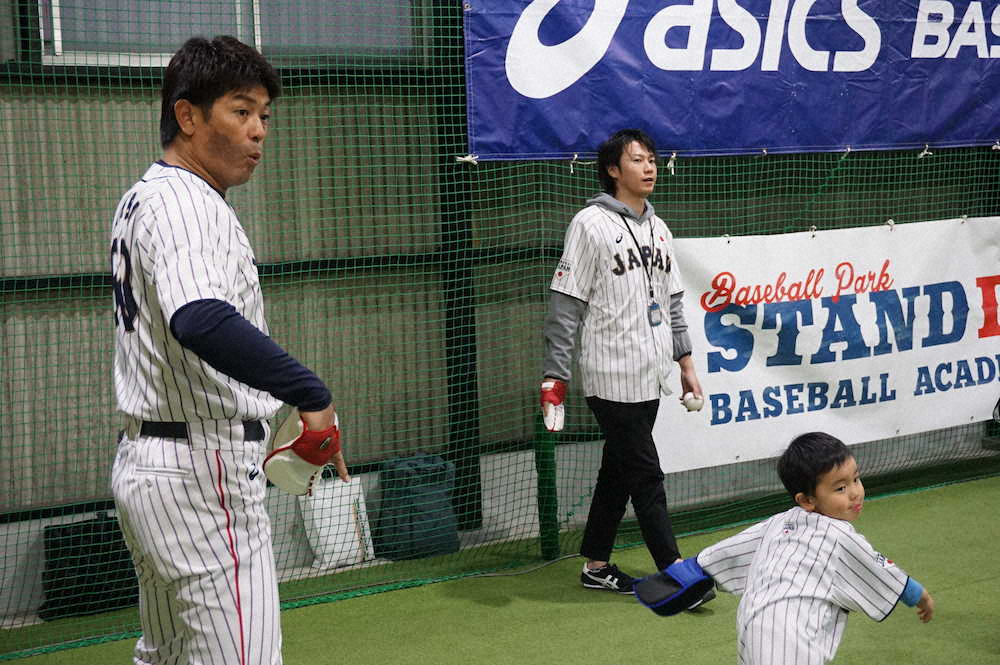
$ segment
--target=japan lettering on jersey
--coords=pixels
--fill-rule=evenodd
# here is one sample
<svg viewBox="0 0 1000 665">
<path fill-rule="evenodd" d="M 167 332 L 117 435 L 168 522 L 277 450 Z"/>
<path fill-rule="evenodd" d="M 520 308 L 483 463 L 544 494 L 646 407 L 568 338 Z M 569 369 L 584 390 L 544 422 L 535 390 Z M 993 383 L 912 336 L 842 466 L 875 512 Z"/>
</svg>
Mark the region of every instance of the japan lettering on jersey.
<svg viewBox="0 0 1000 665">
<path fill-rule="evenodd" d="M 563 253 L 550 285 L 551 289 L 584 301 L 588 304 L 582 327 L 580 361 L 585 395 L 621 402 L 638 402 L 658 399 L 661 393 L 670 395 L 669 380 L 673 363 L 673 340 L 670 325 L 669 309 L 671 296 L 682 291 L 680 273 L 674 256 L 672 235 L 663 220 L 654 215 L 642 222 L 611 212 L 599 205 L 590 205 L 575 216 L 568 227 Z M 650 325 L 651 304 L 657 309 L 660 325 Z"/>
</svg>

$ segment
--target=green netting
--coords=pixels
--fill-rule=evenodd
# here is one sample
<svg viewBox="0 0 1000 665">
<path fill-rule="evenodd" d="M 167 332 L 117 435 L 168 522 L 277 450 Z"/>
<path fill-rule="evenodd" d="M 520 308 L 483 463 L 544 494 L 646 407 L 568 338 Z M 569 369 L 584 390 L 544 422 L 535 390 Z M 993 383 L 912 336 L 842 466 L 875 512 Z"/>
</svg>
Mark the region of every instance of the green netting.
<svg viewBox="0 0 1000 665">
<path fill-rule="evenodd" d="M 77 522 L 112 509 L 108 479 L 119 426 L 111 386 L 112 315 L 107 246 L 111 215 L 120 196 L 158 155 L 159 80 L 167 57 L 189 34 L 233 33 L 259 46 L 281 70 L 286 92 L 276 105 L 265 160 L 252 182 L 230 194 L 255 247 L 273 336 L 327 381 L 334 391 L 352 473 L 362 478 L 371 526 L 388 507 L 379 471 L 386 460 L 423 453 L 439 455 L 456 469 L 451 499 L 461 546 L 456 553 L 398 561 L 381 558 L 334 570 L 316 571 L 297 499 L 271 490 L 268 502 L 285 605 L 312 603 L 527 564 L 577 550 L 600 455 L 599 432 L 579 393 L 569 396 L 566 431 L 557 437 L 537 431 L 537 394 L 548 284 L 568 221 L 597 186 L 592 163 L 585 161 L 473 163 L 466 156 L 462 3 L 424 0 L 369 3 L 290 0 L 280 3 L 43 0 L 0 4 L 0 450 L 0 659 L 69 644 L 133 635 L 138 627 L 135 607 L 40 623 L 43 569 L 61 556 L 44 550 L 45 527 Z M 932 149 L 922 156 L 916 151 L 691 158 L 665 156 L 654 204 L 678 237 L 775 233 L 999 214 L 1000 152 L 986 148 Z M 996 454 L 983 447 L 998 433 L 982 422 L 858 447 L 862 466 L 892 490 L 997 471 Z M 766 514 L 783 504 L 770 460 L 669 475 L 666 482 L 679 531 L 688 532 Z M 638 533 L 626 523 L 618 538 L 623 546 L 638 542 Z"/>
</svg>

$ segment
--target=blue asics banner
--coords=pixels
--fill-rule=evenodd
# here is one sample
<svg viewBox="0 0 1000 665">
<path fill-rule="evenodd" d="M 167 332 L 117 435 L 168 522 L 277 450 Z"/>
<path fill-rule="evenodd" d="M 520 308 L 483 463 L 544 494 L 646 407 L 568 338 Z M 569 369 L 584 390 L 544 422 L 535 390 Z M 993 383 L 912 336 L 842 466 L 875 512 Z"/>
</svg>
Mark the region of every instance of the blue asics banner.
<svg viewBox="0 0 1000 665">
<path fill-rule="evenodd" d="M 464 3 L 470 153 L 485 159 L 592 157 L 598 144 L 617 128 L 639 127 L 652 134 L 662 152 L 679 151 L 685 154 L 736 154 L 762 151 L 793 152 L 989 144 L 1000 139 L 1000 4 L 995 0 L 470 0 Z"/>
</svg>

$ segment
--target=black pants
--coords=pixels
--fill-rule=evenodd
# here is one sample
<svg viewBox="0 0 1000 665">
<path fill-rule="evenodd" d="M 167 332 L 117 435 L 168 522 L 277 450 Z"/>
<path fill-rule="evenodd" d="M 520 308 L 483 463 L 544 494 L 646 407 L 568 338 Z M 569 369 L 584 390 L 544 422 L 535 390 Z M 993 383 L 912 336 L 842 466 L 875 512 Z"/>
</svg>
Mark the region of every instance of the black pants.
<svg viewBox="0 0 1000 665">
<path fill-rule="evenodd" d="M 605 437 L 602 460 L 581 547 L 581 554 L 590 560 L 609 561 L 618 527 L 630 498 L 645 542 L 658 570 L 662 570 L 680 557 L 667 506 L 662 472 L 652 434 L 652 430 L 659 404 L 659 400 L 637 403 L 614 402 L 588 396 L 586 401 L 595 415 Z"/>
</svg>

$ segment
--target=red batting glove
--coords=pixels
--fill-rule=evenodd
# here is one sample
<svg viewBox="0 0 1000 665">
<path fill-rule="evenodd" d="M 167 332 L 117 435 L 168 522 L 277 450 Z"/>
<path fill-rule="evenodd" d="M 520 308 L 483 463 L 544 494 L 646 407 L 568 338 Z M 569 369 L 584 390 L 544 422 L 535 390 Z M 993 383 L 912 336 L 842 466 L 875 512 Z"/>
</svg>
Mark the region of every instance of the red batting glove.
<svg viewBox="0 0 1000 665">
<path fill-rule="evenodd" d="M 542 383 L 540 399 L 545 425 L 549 431 L 557 432 L 563 429 L 565 417 L 565 408 L 564 403 L 567 387 L 566 383 L 557 379 L 545 378 Z"/>
</svg>

